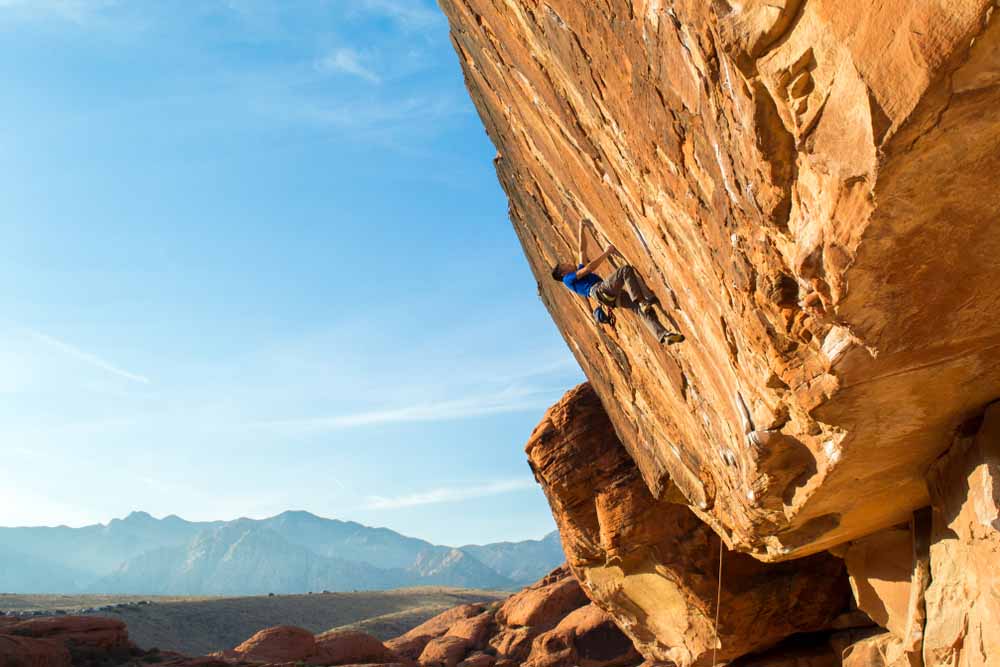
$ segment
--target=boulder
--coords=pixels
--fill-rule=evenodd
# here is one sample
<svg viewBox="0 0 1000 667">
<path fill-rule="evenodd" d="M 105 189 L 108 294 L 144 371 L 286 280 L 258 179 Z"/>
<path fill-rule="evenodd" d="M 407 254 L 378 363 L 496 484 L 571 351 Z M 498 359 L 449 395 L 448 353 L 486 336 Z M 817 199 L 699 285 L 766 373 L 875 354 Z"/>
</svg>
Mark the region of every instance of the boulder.
<svg viewBox="0 0 1000 667">
<path fill-rule="evenodd" d="M 470 649 L 469 639 L 448 635 L 433 639 L 429 641 L 418 660 L 419 665 L 429 667 L 456 667 L 463 660 Z"/>
<path fill-rule="evenodd" d="M 593 604 L 575 610 L 562 619 L 555 628 L 538 636 L 533 642 L 531 653 L 525 663 L 525 667 L 622 667 L 626 665 L 636 665 L 642 661 L 632 642 L 615 624 L 611 616 Z"/>
<path fill-rule="evenodd" d="M 1000 664 L 1000 514 L 1000 403 L 991 405 L 982 419 L 972 422 L 956 439 L 951 448 L 930 470 L 928 480 L 932 502 L 931 584 L 926 593 L 927 622 L 924 633 L 924 661 L 927 667 L 960 665 L 964 667 L 982 667 Z"/>
<path fill-rule="evenodd" d="M 58 641 L 0 634 L 0 666 L 5 667 L 71 667 L 71 656 L 66 647 Z"/>
<path fill-rule="evenodd" d="M 538 635 L 554 627 L 569 613 L 589 603 L 589 601 L 570 569 L 564 566 L 555 570 L 538 582 L 507 599 L 496 612 L 496 620 L 500 630 L 490 641 L 490 645 L 500 657 L 520 661 L 527 659 L 532 649 L 532 643 Z"/>
<path fill-rule="evenodd" d="M 102 617 L 57 616 L 33 618 L 3 627 L 2 632 L 7 634 L 49 640 L 62 645 L 69 650 L 74 659 L 103 659 L 108 658 L 123 659 L 129 655 L 134 648 L 130 641 L 125 623 L 121 620 Z"/>
<path fill-rule="evenodd" d="M 534 472 L 550 503 L 570 565 L 589 597 L 614 618 L 645 658 L 687 667 L 725 661 L 765 649 L 793 634 L 822 630 L 847 607 L 849 588 L 843 561 L 825 553 L 789 562 L 767 564 L 727 548 L 717 534 L 686 506 L 657 499 L 650 493 L 633 461 L 618 439 L 596 393 L 586 383 L 574 389 L 549 410 L 529 440 L 526 450 Z M 718 641 L 714 622 L 719 612 Z M 721 589 L 719 580 L 720 554 L 722 558 Z M 716 607 L 717 596 L 721 596 L 721 609 Z"/>
<path fill-rule="evenodd" d="M 1000 192 L 994 177 L 1000 170 L 1000 16 L 994 0 L 739 0 L 603 0 L 441 0 L 470 93 L 498 153 L 494 165 L 509 199 L 510 215 L 545 305 L 602 401 L 651 498 L 661 502 L 675 492 L 734 548 L 771 562 L 806 556 L 906 521 L 929 501 L 924 476 L 958 424 L 1000 394 L 1000 365 L 994 363 L 1000 331 Z M 600 272 L 630 263 L 660 301 L 659 317 L 688 336 L 685 344 L 663 347 L 646 331 L 637 315 L 623 310 L 612 327 L 595 323 L 591 304 L 549 277 L 555 263 L 575 261 L 581 218 L 595 221 L 585 233 L 590 258 L 609 242 L 622 253 Z"/>
<path fill-rule="evenodd" d="M 325 633 L 315 636 L 316 646 L 315 656 L 309 659 L 310 663 L 324 665 L 339 665 L 373 663 L 378 664 L 394 663 L 399 661 L 398 657 L 376 638 L 364 632 L 345 630 L 338 630 Z"/>
<path fill-rule="evenodd" d="M 313 634 L 303 628 L 292 626 L 278 626 L 261 630 L 231 651 L 226 653 L 225 657 L 248 662 L 263 663 L 291 663 L 305 661 L 317 655 L 317 643 Z"/>
<path fill-rule="evenodd" d="M 476 616 L 458 621 L 448 629 L 447 636 L 462 638 L 467 641 L 471 649 L 478 650 L 485 648 L 488 639 L 495 625 L 494 613 L 485 612 Z"/>
<path fill-rule="evenodd" d="M 459 667 L 494 667 L 496 662 L 496 658 L 484 652 L 477 652 L 467 657 L 464 661 L 459 664 Z"/>
<path fill-rule="evenodd" d="M 533 639 L 540 633 L 529 627 L 521 627 L 517 628 L 502 628 L 490 641 L 490 648 L 498 657 L 498 667 L 501 661 L 512 661 L 519 664 L 525 660 L 531 652 Z"/>
<path fill-rule="evenodd" d="M 560 567 L 541 581 L 510 597 L 502 604 L 496 614 L 497 622 L 508 627 L 530 627 L 541 631 L 555 626 L 570 612 L 590 602 L 577 581 L 567 567 Z"/>
<path fill-rule="evenodd" d="M 427 645 L 432 639 L 445 635 L 452 626 L 461 621 L 481 614 L 486 611 L 484 605 L 466 604 L 448 610 L 417 626 L 401 636 L 386 642 L 385 646 L 395 654 L 405 659 L 414 661 L 418 660 Z"/>
</svg>

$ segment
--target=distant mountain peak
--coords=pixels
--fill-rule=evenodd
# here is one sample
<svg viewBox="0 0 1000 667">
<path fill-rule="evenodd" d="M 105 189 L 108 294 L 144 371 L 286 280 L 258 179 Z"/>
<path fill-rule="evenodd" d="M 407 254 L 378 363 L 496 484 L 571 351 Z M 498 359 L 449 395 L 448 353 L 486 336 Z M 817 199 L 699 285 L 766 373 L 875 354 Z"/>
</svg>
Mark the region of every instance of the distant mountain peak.
<svg viewBox="0 0 1000 667">
<path fill-rule="evenodd" d="M 401 534 L 385 527 L 375 528 L 354 522 L 323 518 L 305 510 L 291 510 L 266 519 L 241 518 L 232 521 L 190 522 L 174 515 L 159 519 L 138 509 L 107 524 L 65 530 L 0 528 L 0 590 L 24 593 L 115 593 L 203 595 L 212 594 L 303 593 L 312 590 L 380 589 L 430 585 L 513 589 L 535 580 L 565 560 L 556 536 L 522 542 L 510 542 L 453 549 Z M 7 563 L 38 563 L 27 567 L 3 566 Z"/>
</svg>

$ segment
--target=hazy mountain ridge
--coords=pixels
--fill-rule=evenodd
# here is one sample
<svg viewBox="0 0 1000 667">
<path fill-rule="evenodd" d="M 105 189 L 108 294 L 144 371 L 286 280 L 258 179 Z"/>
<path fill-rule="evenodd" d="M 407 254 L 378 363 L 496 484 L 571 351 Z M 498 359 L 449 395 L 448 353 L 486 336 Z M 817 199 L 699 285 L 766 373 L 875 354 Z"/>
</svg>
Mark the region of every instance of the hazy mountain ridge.
<svg viewBox="0 0 1000 667">
<path fill-rule="evenodd" d="M 322 518 L 306 512 L 287 512 L 263 520 L 239 519 L 227 522 L 189 522 L 174 516 L 158 520 L 143 512 L 134 512 L 126 518 L 84 528 L 0 528 L 0 590 L 8 592 L 61 593 L 77 592 L 164 595 L 240 595 L 318 591 L 379 590 L 411 586 L 432 585 L 486 588 L 517 588 L 561 563 L 564 557 L 555 532 L 538 541 L 467 546 L 457 549 L 406 536 L 384 528 L 371 528 L 357 523 Z"/>
</svg>

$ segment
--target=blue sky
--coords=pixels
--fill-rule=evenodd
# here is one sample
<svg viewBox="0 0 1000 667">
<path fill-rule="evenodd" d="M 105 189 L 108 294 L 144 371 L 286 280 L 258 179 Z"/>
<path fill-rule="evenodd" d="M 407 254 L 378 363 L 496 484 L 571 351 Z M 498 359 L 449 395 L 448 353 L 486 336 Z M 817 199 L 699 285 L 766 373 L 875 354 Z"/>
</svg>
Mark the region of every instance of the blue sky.
<svg viewBox="0 0 1000 667">
<path fill-rule="evenodd" d="M 467 96 L 442 14 L 429 0 L 0 0 L 0 75 L 5 85 L 0 114 L 0 410 L 0 525 L 88 524 L 140 509 L 194 519 L 261 517 L 292 508 L 379 525 L 447 544 L 539 537 L 554 525 L 524 459 L 523 444 L 543 410 L 583 377 L 545 311 L 506 215 L 507 206 L 492 169 L 493 150 Z"/>
</svg>

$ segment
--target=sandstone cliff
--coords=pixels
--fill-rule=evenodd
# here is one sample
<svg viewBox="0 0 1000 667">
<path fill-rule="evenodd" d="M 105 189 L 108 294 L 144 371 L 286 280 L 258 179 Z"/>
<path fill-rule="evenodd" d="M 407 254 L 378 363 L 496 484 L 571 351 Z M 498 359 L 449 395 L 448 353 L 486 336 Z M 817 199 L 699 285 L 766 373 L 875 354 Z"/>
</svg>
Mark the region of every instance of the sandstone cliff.
<svg viewBox="0 0 1000 667">
<path fill-rule="evenodd" d="M 986 408 L 1000 397 L 1000 193 L 1000 32 L 996 0 L 439 0 L 451 23 L 453 40 L 473 99 L 498 150 L 496 169 L 510 200 L 510 215 L 546 305 L 589 379 L 549 411 L 527 445 L 528 457 L 554 511 L 570 564 L 593 602 L 609 613 L 650 662 L 672 664 L 914 666 L 1000 665 L 1000 595 L 995 568 L 1000 530 L 1000 408 Z M 552 265 L 575 259 L 581 217 L 597 222 L 585 235 L 590 258 L 611 242 L 656 293 L 665 319 L 687 336 L 687 343 L 663 348 L 626 312 L 611 327 L 595 324 L 588 303 L 549 278 Z"/>
<path fill-rule="evenodd" d="M 590 597 L 611 613 L 647 659 L 679 665 L 711 665 L 717 659 L 724 662 L 768 648 L 793 634 L 828 630 L 834 618 L 849 609 L 847 575 L 843 561 L 826 553 L 776 565 L 759 562 L 750 556 L 725 549 L 719 537 L 686 506 L 653 498 L 615 433 L 592 387 L 584 384 L 570 392 L 547 413 L 527 444 L 528 457 L 553 509 L 570 565 Z M 720 557 L 724 566 L 718 579 Z"/>
<path fill-rule="evenodd" d="M 770 562 L 806 556 L 904 521 L 930 501 L 923 474 L 949 444 L 953 430 L 1000 393 L 1000 225 L 1000 191 L 993 183 L 1000 167 L 1000 32 L 994 0 L 743 0 L 441 0 L 474 101 L 499 152 L 496 168 L 510 199 L 510 214 L 547 306 L 600 397 L 651 498 L 664 501 L 676 493 L 733 548 Z M 584 216 L 597 222 L 599 243 L 613 242 L 642 275 L 689 342 L 666 349 L 657 345 L 634 317 L 620 316 L 614 329 L 594 324 L 586 303 L 549 279 L 550 266 L 574 256 L 576 224 Z"/>
<path fill-rule="evenodd" d="M 612 617 L 649 662 L 684 667 L 730 664 L 746 667 L 922 667 L 986 667 L 1000 664 L 1000 577 L 996 566 L 1000 548 L 1000 402 L 960 428 L 946 453 L 933 464 L 927 476 L 932 504 L 915 512 L 908 522 L 842 545 L 832 552 L 769 564 L 723 547 L 721 539 L 684 504 L 680 493 L 663 500 L 655 499 L 617 436 L 594 390 L 586 383 L 574 389 L 548 411 L 525 447 L 532 469 L 545 492 L 562 535 L 568 561 L 589 597 Z"/>
</svg>

